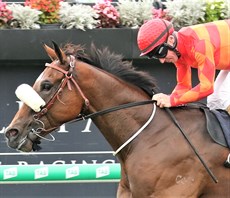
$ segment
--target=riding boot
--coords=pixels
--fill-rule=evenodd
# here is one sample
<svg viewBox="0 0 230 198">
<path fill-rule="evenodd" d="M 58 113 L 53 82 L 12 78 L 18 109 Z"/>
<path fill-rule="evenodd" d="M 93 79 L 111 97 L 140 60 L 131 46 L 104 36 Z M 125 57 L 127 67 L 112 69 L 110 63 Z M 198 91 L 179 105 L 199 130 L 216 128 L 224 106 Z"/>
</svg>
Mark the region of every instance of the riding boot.
<svg viewBox="0 0 230 198">
<path fill-rule="evenodd" d="M 230 116 L 230 105 L 229 105 L 226 110 Z"/>
</svg>

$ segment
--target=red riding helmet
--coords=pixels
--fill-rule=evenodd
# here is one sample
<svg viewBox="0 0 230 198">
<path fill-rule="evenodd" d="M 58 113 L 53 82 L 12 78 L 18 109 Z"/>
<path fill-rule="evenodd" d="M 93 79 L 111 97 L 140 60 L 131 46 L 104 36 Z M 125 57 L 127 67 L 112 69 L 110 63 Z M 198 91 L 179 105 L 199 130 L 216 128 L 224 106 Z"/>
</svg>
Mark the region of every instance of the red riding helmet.
<svg viewBox="0 0 230 198">
<path fill-rule="evenodd" d="M 152 19 L 143 24 L 140 28 L 137 36 L 137 40 L 138 46 L 141 52 L 140 56 L 141 56 L 145 55 L 151 51 L 156 47 L 159 45 L 164 43 L 169 35 L 173 33 L 174 31 L 173 24 L 168 21 L 161 19 Z"/>
</svg>

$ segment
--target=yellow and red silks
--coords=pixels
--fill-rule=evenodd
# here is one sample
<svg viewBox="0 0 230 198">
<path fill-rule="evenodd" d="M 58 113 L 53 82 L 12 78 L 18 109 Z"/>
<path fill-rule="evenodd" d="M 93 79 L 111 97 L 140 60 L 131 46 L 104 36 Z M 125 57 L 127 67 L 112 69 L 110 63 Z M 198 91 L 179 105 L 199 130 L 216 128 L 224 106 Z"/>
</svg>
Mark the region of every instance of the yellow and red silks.
<svg viewBox="0 0 230 198">
<path fill-rule="evenodd" d="M 230 20 L 223 20 L 219 21 L 187 27 L 182 28 L 178 33 L 178 43 L 177 48 L 181 55 L 180 59 L 176 62 L 177 74 L 177 84 L 170 97 L 171 106 L 175 106 L 188 103 L 197 101 L 213 93 L 214 82 L 216 70 L 230 70 Z M 199 84 L 192 88 L 191 72 L 191 68 L 197 68 L 198 72 Z"/>
</svg>

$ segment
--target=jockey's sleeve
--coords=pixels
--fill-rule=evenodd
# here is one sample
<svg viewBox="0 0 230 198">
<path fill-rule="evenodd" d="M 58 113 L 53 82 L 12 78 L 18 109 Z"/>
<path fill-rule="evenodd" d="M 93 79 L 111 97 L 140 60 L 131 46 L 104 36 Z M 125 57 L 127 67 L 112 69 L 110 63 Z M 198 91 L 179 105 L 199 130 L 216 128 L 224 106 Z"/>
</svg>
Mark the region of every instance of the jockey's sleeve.
<svg viewBox="0 0 230 198">
<path fill-rule="evenodd" d="M 193 64 L 195 68 L 197 68 L 198 72 L 199 84 L 192 88 L 191 71 L 191 67 L 187 65 L 181 64 L 176 65 L 177 69 L 177 84 L 170 97 L 171 106 L 175 106 L 192 102 L 197 101 L 209 95 L 213 92 L 214 80 L 216 71 L 214 57 L 214 47 L 209 41 L 205 40 L 201 40 L 191 51 L 195 60 Z"/>
</svg>

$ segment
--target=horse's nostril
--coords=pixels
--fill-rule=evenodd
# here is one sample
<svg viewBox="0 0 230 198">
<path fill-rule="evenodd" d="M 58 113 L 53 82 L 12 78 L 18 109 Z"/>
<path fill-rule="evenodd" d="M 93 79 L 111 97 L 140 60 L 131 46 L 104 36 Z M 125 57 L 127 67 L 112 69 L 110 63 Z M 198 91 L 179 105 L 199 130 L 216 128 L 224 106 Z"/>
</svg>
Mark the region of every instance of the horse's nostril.
<svg viewBox="0 0 230 198">
<path fill-rule="evenodd" d="M 10 129 L 12 130 L 8 130 L 6 133 L 6 137 L 8 138 L 15 137 L 18 135 L 18 130 L 16 129 Z"/>
</svg>

